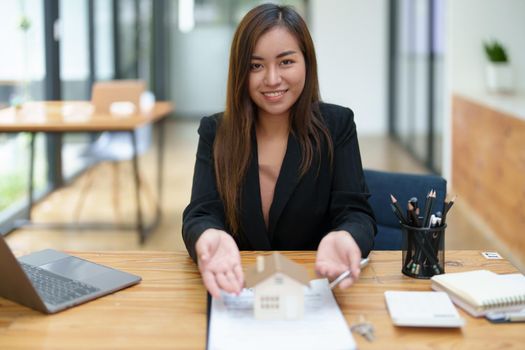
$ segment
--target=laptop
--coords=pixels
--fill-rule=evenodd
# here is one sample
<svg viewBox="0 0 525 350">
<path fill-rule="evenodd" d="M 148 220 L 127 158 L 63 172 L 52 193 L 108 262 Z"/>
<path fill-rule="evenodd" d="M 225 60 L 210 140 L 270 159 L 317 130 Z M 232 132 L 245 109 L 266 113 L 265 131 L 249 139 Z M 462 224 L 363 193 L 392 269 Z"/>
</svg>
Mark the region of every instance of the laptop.
<svg viewBox="0 0 525 350">
<path fill-rule="evenodd" d="M 141 282 L 141 277 L 98 264 L 51 249 L 47 249 L 24 256 L 17 259 L 10 250 L 3 236 L 0 233 L 0 296 L 42 312 L 50 314 L 78 305 Z"/>
</svg>

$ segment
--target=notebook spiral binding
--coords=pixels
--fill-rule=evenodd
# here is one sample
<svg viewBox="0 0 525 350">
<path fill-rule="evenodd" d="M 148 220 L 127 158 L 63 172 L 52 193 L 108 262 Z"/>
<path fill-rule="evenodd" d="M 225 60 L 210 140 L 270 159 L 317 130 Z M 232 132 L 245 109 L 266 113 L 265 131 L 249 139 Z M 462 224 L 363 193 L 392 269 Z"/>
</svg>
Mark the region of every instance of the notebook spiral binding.
<svg viewBox="0 0 525 350">
<path fill-rule="evenodd" d="M 519 295 L 517 296 L 512 296 L 503 298 L 491 299 L 488 300 L 482 304 L 483 309 L 488 309 L 504 307 L 508 307 L 525 303 L 525 295 Z"/>
</svg>

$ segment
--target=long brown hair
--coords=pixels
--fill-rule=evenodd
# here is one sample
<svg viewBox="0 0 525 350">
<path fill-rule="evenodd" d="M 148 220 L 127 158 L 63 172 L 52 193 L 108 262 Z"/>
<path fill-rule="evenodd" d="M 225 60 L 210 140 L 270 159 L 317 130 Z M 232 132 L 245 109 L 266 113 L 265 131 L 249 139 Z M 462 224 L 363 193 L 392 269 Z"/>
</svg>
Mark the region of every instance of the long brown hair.
<svg viewBox="0 0 525 350">
<path fill-rule="evenodd" d="M 271 4 L 264 4 L 251 9 L 241 21 L 234 35 L 231 47 L 225 111 L 218 129 L 214 145 L 214 164 L 218 191 L 224 204 L 226 220 L 232 234 L 238 236 L 240 229 L 238 213 L 241 190 L 250 160 L 251 152 L 251 134 L 257 115 L 257 108 L 249 97 L 248 82 L 252 54 L 258 39 L 271 29 L 280 26 L 286 29 L 296 38 L 305 60 L 306 70 L 305 84 L 302 93 L 291 109 L 290 118 L 290 130 L 298 139 L 302 153 L 300 176 L 304 175 L 311 166 L 315 152 L 320 160 L 322 139 L 327 140 L 330 162 L 332 162 L 333 148 L 330 135 L 321 118 L 318 104 L 320 99 L 316 59 L 314 45 L 305 22 L 297 12 L 290 7 Z"/>
</svg>

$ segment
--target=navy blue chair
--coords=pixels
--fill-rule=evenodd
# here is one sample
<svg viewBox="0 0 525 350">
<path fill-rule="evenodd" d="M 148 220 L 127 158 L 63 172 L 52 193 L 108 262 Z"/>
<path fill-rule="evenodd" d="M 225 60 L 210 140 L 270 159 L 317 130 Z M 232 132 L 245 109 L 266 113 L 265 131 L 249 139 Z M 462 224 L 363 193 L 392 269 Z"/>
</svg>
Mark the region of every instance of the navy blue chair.
<svg viewBox="0 0 525 350">
<path fill-rule="evenodd" d="M 433 212 L 441 211 L 446 194 L 447 183 L 445 179 L 440 176 L 434 175 L 428 175 L 386 172 L 366 169 L 364 171 L 365 179 L 371 194 L 369 201 L 376 217 L 378 231 L 375 239 L 374 246 L 374 250 L 400 250 L 402 246 L 402 236 L 399 221 L 392 211 L 390 204 L 390 194 L 393 194 L 406 214 L 407 201 L 412 197 L 417 197 L 419 201 L 419 207 L 423 210 L 425 200 L 427 195 L 431 189 L 436 190 L 437 197 L 434 203 Z"/>
</svg>

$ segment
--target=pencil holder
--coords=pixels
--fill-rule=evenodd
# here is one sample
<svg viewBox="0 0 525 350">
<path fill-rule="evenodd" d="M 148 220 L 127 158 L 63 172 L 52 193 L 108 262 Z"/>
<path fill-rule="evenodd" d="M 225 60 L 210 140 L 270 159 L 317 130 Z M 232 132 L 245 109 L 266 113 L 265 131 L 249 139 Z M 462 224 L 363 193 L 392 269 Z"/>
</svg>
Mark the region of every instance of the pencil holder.
<svg viewBox="0 0 525 350">
<path fill-rule="evenodd" d="M 402 273 L 407 276 L 415 278 L 428 279 L 435 275 L 444 273 L 444 240 L 446 224 L 441 226 L 428 228 L 416 227 L 401 224 L 403 238 L 402 245 Z"/>
</svg>

